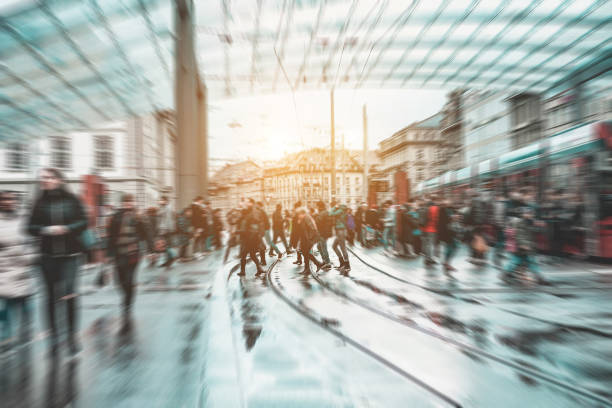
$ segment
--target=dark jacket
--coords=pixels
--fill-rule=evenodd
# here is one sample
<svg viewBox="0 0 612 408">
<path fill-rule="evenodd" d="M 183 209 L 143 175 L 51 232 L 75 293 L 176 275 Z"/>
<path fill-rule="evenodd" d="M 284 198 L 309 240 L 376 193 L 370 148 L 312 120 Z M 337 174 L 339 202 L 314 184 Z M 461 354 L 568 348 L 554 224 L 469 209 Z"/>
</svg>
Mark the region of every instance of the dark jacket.
<svg viewBox="0 0 612 408">
<path fill-rule="evenodd" d="M 332 237 L 332 218 L 327 211 L 323 210 L 325 211 L 320 212 L 316 215 L 314 219 L 318 230 L 322 237 L 326 239 Z"/>
<path fill-rule="evenodd" d="M 300 240 L 302 231 L 302 227 L 300 223 L 298 221 L 298 216 L 294 215 L 292 219 L 292 221 L 291 226 L 292 224 L 290 239 L 290 244 L 293 248 L 297 248 L 299 240 Z"/>
<path fill-rule="evenodd" d="M 80 201 L 76 196 L 62 188 L 50 191 L 45 191 L 35 203 L 28 223 L 27 230 L 29 234 L 41 238 L 40 243 L 40 247 L 42 255 L 61 256 L 65 256 L 77 254 L 83 251 L 84 249 L 79 236 L 87 229 L 87 219 Z M 65 225 L 69 230 L 68 234 L 53 236 L 45 235 L 41 235 L 42 228 L 55 225 Z"/>
<path fill-rule="evenodd" d="M 305 240 L 304 247 L 310 247 L 319 240 L 319 232 L 313 219 L 309 214 L 306 214 L 303 219 L 301 223 L 301 228 L 302 234 L 301 239 Z"/>
<path fill-rule="evenodd" d="M 272 223 L 273 231 L 278 232 L 282 231 L 284 227 L 284 219 L 281 211 L 280 210 L 276 210 L 273 214 L 272 219 Z"/>
<path fill-rule="evenodd" d="M 206 221 L 204 215 L 204 210 L 202 206 L 198 204 L 193 203 L 191 206 L 192 212 L 192 224 L 195 229 L 204 228 L 206 228 Z"/>
<path fill-rule="evenodd" d="M 452 211 L 450 208 L 441 206 L 439 209 L 438 225 L 437 229 L 438 233 L 438 240 L 442 242 L 449 243 L 453 241 L 454 237 L 453 232 L 451 228 L 452 215 Z"/>
<path fill-rule="evenodd" d="M 119 251 L 122 222 L 127 210 L 123 209 L 120 209 L 112 216 L 109 227 L 108 238 L 108 252 L 110 256 L 115 256 L 123 251 Z M 152 235 L 149 225 L 143 218 L 135 214 L 132 219 L 134 223 L 133 228 L 135 232 L 135 236 L 133 237 L 135 244 L 141 241 L 145 241 L 149 250 L 152 251 L 154 246 Z M 137 253 L 139 251 L 131 251 Z"/>
<path fill-rule="evenodd" d="M 410 242 L 412 239 L 413 231 L 418 228 L 417 222 L 413 216 L 409 207 L 404 207 L 401 214 L 401 232 L 402 232 L 401 236 L 403 242 Z"/>
<path fill-rule="evenodd" d="M 365 219 L 365 212 L 362 206 L 359 206 L 355 213 L 355 217 L 354 218 L 356 227 L 358 228 L 364 223 Z"/>
</svg>

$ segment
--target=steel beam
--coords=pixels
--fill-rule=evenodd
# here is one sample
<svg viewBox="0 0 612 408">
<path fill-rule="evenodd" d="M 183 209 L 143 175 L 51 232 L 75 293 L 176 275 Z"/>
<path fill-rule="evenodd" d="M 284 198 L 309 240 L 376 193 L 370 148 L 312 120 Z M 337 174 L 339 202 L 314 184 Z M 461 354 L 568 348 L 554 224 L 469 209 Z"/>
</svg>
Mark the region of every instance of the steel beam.
<svg viewBox="0 0 612 408">
<path fill-rule="evenodd" d="M 229 21 L 231 13 L 230 9 L 229 0 L 221 0 L 221 4 L 223 15 L 223 22 L 225 43 L 224 48 L 224 64 L 226 76 L 225 91 L 227 96 L 232 96 L 231 73 L 231 69 L 229 53 L 229 48 L 232 41 L 232 37 L 230 33 L 229 26 Z"/>
<path fill-rule="evenodd" d="M 456 55 L 462 50 L 466 48 L 478 35 L 482 29 L 495 20 L 502 14 L 504 9 L 510 3 L 502 1 L 491 15 L 486 20 L 482 20 L 476 28 L 470 35 L 467 39 L 463 41 L 460 45 L 456 47 L 452 54 L 447 57 L 443 63 L 439 64 L 433 72 L 425 79 L 421 85 L 422 86 L 426 85 L 439 71 L 441 69 L 446 66 L 455 59 Z"/>
<path fill-rule="evenodd" d="M 171 72 L 167 62 L 161 50 L 161 47 L 159 43 L 157 34 L 152 21 L 148 10 L 144 0 L 138 0 L 143 19 L 144 19 L 148 29 L 150 36 L 150 40 L 152 43 L 158 58 L 168 77 L 170 80 Z"/>
<path fill-rule="evenodd" d="M 332 49 L 326 62 L 323 66 L 322 70 L 322 74 L 320 78 L 320 82 L 324 80 L 327 75 L 327 71 L 331 65 L 333 59 L 338 50 L 346 32 L 350 24 L 355 11 L 359 0 L 352 0 L 348 13 L 342 24 L 342 26 L 337 36 Z M 345 46 L 343 45 L 343 51 Z M 332 89 L 333 87 L 333 82 L 332 83 Z"/>
<path fill-rule="evenodd" d="M 81 126 L 81 127 L 86 128 L 88 127 L 87 123 L 80 118 L 76 116 L 70 112 L 66 110 L 49 98 L 47 94 L 42 92 L 38 90 L 33 86 L 11 70 L 9 67 L 4 64 L 0 63 L 0 70 L 14 81 L 19 84 L 24 88 L 28 90 L 28 92 L 44 101 L 45 103 L 63 115 Z"/>
<path fill-rule="evenodd" d="M 500 38 L 502 38 L 506 31 L 512 28 L 515 24 L 519 22 L 523 19 L 525 15 L 529 15 L 543 0 L 532 0 L 528 7 L 524 10 L 517 12 L 504 27 L 504 28 L 497 32 L 495 36 L 471 58 L 457 71 L 452 75 L 445 80 L 444 84 L 453 79 L 457 75 L 470 66 L 474 61 L 480 57 L 480 54 L 487 50 L 495 45 Z"/>
<path fill-rule="evenodd" d="M 257 0 L 257 6 L 255 22 L 255 33 L 253 37 L 252 44 L 251 72 L 251 75 L 253 79 L 251 82 L 251 92 L 253 92 L 254 82 L 256 75 L 256 62 L 258 57 L 257 52 L 258 43 L 259 39 L 260 23 L 261 13 L 263 2 L 263 0 Z"/>
<path fill-rule="evenodd" d="M 96 0 L 88 0 L 98 19 L 102 24 L 107 35 L 115 47 L 121 58 L 133 77 L 138 79 L 143 96 L 147 99 L 153 111 L 157 110 L 156 104 L 151 95 L 149 84 L 146 83 L 135 69 L 117 38 L 109 22 L 102 9 Z"/>
<path fill-rule="evenodd" d="M 314 40 L 318 32 L 319 27 L 324 11 L 327 0 L 320 0 L 319 11 L 318 9 L 317 17 L 314 28 L 311 32 L 310 38 L 305 52 L 303 58 L 301 66 L 299 67 L 298 74 L 295 80 L 294 87 L 292 88 L 297 89 L 301 80 L 303 74 L 308 62 Z"/>
<path fill-rule="evenodd" d="M 405 77 L 403 84 L 410 80 L 416 71 L 426 64 L 433 52 L 439 50 L 442 45 L 448 40 L 450 36 L 458 26 L 462 24 L 478 5 L 480 2 L 480 0 L 472 0 L 469 6 L 461 17 L 455 22 L 451 25 L 436 44 L 432 46 L 427 54 L 413 69 L 410 74 Z"/>
<path fill-rule="evenodd" d="M 72 92 L 95 112 L 105 121 L 111 121 L 110 117 L 107 115 L 90 101 L 83 93 L 68 81 L 47 61 L 45 57 L 24 38 L 17 30 L 7 23 L 5 19 L 0 19 L 0 25 L 4 31 L 8 32 L 12 37 L 20 43 L 23 47 L 40 65 L 54 76 L 66 86 Z"/>
<path fill-rule="evenodd" d="M 80 47 L 74 41 L 70 36 L 68 30 L 46 3 L 41 3 L 40 8 L 45 14 L 60 33 L 62 37 L 82 63 L 86 65 L 91 72 L 96 76 L 98 82 L 102 84 L 123 108 L 128 115 L 133 116 L 134 113 L 127 102 L 117 92 L 114 88 L 110 86 L 105 77 L 101 75 L 98 70 L 84 54 Z"/>
<path fill-rule="evenodd" d="M 381 4 L 373 21 L 368 27 L 365 34 L 364 34 L 363 38 L 369 38 L 372 32 L 380 22 L 383 14 L 388 6 L 390 0 L 384 0 Z M 358 45 L 356 51 L 354 52 L 349 64 L 345 71 L 344 77 L 349 79 L 350 71 L 357 60 L 357 56 L 362 52 L 367 45 L 373 46 L 373 44 L 369 44 L 365 41 L 361 41 Z"/>
<path fill-rule="evenodd" d="M 358 79 L 358 88 L 366 80 L 370 73 L 378 64 L 382 56 L 394 41 L 400 30 L 405 26 L 420 2 L 420 0 L 412 0 L 411 4 L 402 12 L 379 38 L 375 41 L 370 50 L 370 52 L 363 66 L 362 71 Z M 379 52 L 373 64 L 370 65 L 365 75 L 363 73 L 369 61 L 369 57 L 374 49 L 382 39 L 386 37 L 388 33 L 393 30 L 393 32 L 383 47 Z"/>
<path fill-rule="evenodd" d="M 558 35 L 568 28 L 581 21 L 598 8 L 602 6 L 606 1 L 601 1 L 600 1 L 592 5 L 580 15 L 566 23 L 559 29 L 538 45 L 529 49 L 529 55 L 533 55 L 541 50 L 556 39 Z M 491 82 L 497 80 L 507 73 L 515 70 L 522 61 L 517 61 L 517 62 L 505 68 L 504 71 L 485 85 L 490 85 Z M 557 55 L 568 50 L 568 46 L 563 46 L 561 49 L 556 51 L 555 55 Z M 603 27 L 604 23 L 601 23 L 594 28 L 593 27 L 589 33 L 597 29 L 597 27 Z M 528 32 L 530 32 L 538 28 L 536 25 Z"/>
<path fill-rule="evenodd" d="M 400 58 L 391 69 L 387 75 L 382 81 L 382 85 L 384 85 L 385 80 L 391 76 L 399 66 L 401 66 L 405 59 L 408 54 L 418 45 L 422 38 L 427 32 L 429 29 L 437 20 L 443 12 L 446 7 L 450 4 L 450 2 L 442 1 L 438 7 L 432 19 L 431 19 L 422 27 L 417 35 L 409 46 L 404 52 Z"/>
<path fill-rule="evenodd" d="M 278 53 L 279 64 L 276 68 L 274 78 L 273 89 L 276 89 L 277 82 L 280 68 L 284 57 L 285 47 L 286 41 L 290 30 L 290 26 L 292 19 L 295 6 L 295 0 L 290 0 L 291 2 L 289 9 L 287 13 L 287 18 L 281 41 L 280 48 L 280 53 Z"/>
</svg>

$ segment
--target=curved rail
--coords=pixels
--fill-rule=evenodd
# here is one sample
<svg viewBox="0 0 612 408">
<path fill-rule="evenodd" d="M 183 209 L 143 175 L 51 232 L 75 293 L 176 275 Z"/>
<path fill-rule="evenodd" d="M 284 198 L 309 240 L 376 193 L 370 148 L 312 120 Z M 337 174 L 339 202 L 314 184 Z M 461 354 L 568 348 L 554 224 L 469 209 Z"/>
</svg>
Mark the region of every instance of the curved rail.
<svg viewBox="0 0 612 408">
<path fill-rule="evenodd" d="M 612 402 L 604 397 L 587 390 L 580 388 L 566 382 L 551 377 L 540 371 L 529 368 L 497 356 L 479 348 L 466 344 L 417 325 L 394 315 L 380 310 L 364 302 L 357 300 L 334 288 L 323 280 L 317 272 L 310 273 L 316 281 L 324 288 L 350 302 L 358 306 L 362 307 L 383 317 L 425 334 L 429 335 L 452 345 L 457 348 L 473 353 L 497 362 L 528 375 L 532 376 L 556 386 L 567 391 L 574 393 L 606 405 L 612 406 Z M 352 252 L 360 261 L 370 268 L 375 269 Z M 393 276 L 385 272 L 378 270 L 380 272 L 393 278 Z M 409 283 L 415 286 L 421 286 L 413 283 Z"/>
<path fill-rule="evenodd" d="M 266 277 L 269 285 L 273 290 L 275 294 L 298 313 L 345 342 L 351 345 L 390 369 L 441 399 L 447 403 L 454 407 L 460 408 L 461 404 L 445 394 L 407 372 L 383 357 L 379 354 L 355 340 L 321 321 L 294 302 L 283 291 L 274 281 L 271 276 L 273 268 L 272 266 L 267 272 Z"/>
</svg>

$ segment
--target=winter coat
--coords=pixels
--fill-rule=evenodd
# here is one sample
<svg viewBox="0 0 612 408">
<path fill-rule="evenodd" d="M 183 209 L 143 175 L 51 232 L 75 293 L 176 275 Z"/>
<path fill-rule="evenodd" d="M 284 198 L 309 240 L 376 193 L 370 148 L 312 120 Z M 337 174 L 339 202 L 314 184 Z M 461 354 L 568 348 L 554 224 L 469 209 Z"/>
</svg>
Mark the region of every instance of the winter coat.
<svg viewBox="0 0 612 408">
<path fill-rule="evenodd" d="M 531 252 L 535 250 L 535 228 L 532 220 L 521 218 L 516 220 L 514 225 L 515 229 L 516 253 L 527 253 Z"/>
<path fill-rule="evenodd" d="M 438 230 L 438 240 L 446 243 L 450 243 L 454 240 L 453 232 L 451 228 L 451 222 L 452 210 L 447 207 L 439 207 L 439 214 L 437 232 Z"/>
<path fill-rule="evenodd" d="M 174 212 L 170 206 L 168 205 L 159 208 L 158 219 L 158 231 L 160 235 L 162 235 L 170 233 L 174 233 L 176 229 Z"/>
<path fill-rule="evenodd" d="M 396 211 L 394 207 L 390 206 L 385 210 L 384 214 L 383 223 L 384 227 L 393 227 L 395 224 Z"/>
<path fill-rule="evenodd" d="M 7 215 L 2 215 L 0 218 L 0 298 L 12 298 L 25 297 L 34 294 L 36 289 L 36 284 L 35 279 L 32 275 L 32 269 L 37 257 L 36 250 L 33 244 L 32 238 L 24 234 L 23 227 L 23 218 L 17 216 Z"/>
<path fill-rule="evenodd" d="M 126 209 L 119 209 L 113 216 L 109 225 L 108 240 L 108 251 L 110 256 L 129 255 L 138 256 L 140 251 L 139 243 L 144 240 L 151 252 L 153 249 L 153 238 L 148 224 L 143 218 L 139 216 L 133 211 L 130 215 L 129 220 L 130 224 L 126 224 L 127 220 L 124 223 L 124 218 L 128 216 Z"/>
<path fill-rule="evenodd" d="M 403 242 L 410 242 L 413 232 L 417 225 L 416 221 L 411 213 L 409 208 L 404 208 L 401 214 L 401 222 L 402 226 L 401 231 L 402 232 L 401 237 Z"/>
<path fill-rule="evenodd" d="M 332 218 L 327 211 L 322 211 L 315 216 L 315 220 L 317 228 L 322 237 L 326 239 L 332 237 L 332 223 L 333 219 Z"/>
<path fill-rule="evenodd" d="M 341 206 L 334 209 L 329 210 L 329 215 L 334 218 L 335 222 L 335 229 L 337 230 L 341 230 L 346 229 L 346 223 L 347 225 L 346 216 L 347 216 L 346 212 L 346 208 L 347 207 Z"/>
<path fill-rule="evenodd" d="M 192 224 L 195 229 L 199 229 L 206 228 L 206 221 L 204 215 L 204 209 L 202 205 L 194 203 L 191 204 L 192 214 Z"/>
<path fill-rule="evenodd" d="M 355 215 L 355 223 L 358 228 L 363 224 L 365 223 L 365 212 L 362 206 L 361 206 L 356 210 Z"/>
<path fill-rule="evenodd" d="M 301 231 L 302 227 L 300 223 L 298 221 L 298 216 L 294 215 L 291 222 L 290 244 L 293 248 L 297 248 L 299 241 L 301 237 Z"/>
<path fill-rule="evenodd" d="M 177 219 L 177 231 L 178 233 L 177 238 L 177 242 L 178 246 L 183 246 L 188 244 L 190 239 L 193 232 L 193 227 L 191 222 L 191 218 L 182 213 Z"/>
<path fill-rule="evenodd" d="M 81 253 L 84 249 L 80 237 L 83 232 L 87 229 L 87 220 L 81 202 L 76 196 L 62 188 L 52 190 L 45 190 L 35 204 L 29 218 L 27 229 L 28 233 L 36 237 L 40 237 L 40 250 L 43 255 L 56 256 L 69 256 Z M 62 225 L 67 227 L 69 231 L 67 234 L 57 235 L 43 235 L 41 232 L 44 227 L 52 226 L 54 225 Z"/>
<path fill-rule="evenodd" d="M 301 222 L 301 226 L 302 234 L 300 238 L 306 241 L 304 247 L 311 247 L 313 243 L 317 242 L 319 239 L 319 232 L 313 219 L 309 214 L 306 214 Z"/>
<path fill-rule="evenodd" d="M 284 219 L 281 211 L 280 210 L 276 210 L 273 214 L 272 219 L 272 223 L 273 231 L 278 232 L 279 232 L 283 231 L 284 225 Z"/>
</svg>

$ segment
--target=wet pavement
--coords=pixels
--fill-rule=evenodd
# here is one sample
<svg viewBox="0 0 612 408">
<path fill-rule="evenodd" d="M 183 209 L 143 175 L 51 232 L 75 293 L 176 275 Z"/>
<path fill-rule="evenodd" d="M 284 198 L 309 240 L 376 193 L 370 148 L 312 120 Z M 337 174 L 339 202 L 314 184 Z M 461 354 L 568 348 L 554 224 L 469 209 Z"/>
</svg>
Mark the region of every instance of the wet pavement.
<svg viewBox="0 0 612 408">
<path fill-rule="evenodd" d="M 255 266 L 248 264 L 246 277 L 238 276 L 235 254 L 223 265 L 220 253 L 212 253 L 203 260 L 176 265 L 163 281 L 163 270 L 142 265 L 139 272 L 139 286 L 131 325 L 125 328 L 121 319 L 119 293 L 112 284 L 100 289 L 93 285 L 96 270 L 82 273 L 81 341 L 84 349 L 75 359 L 62 354 L 58 359 L 48 358 L 39 296 L 35 300 L 36 317 L 34 339 L 27 345 L 0 355 L 0 399 L 2 407 L 143 407 L 428 407 L 432 406 L 497 407 L 586 407 L 612 406 L 612 267 L 572 261 L 557 267 L 545 266 L 542 271 L 551 284 L 543 286 L 526 279 L 505 282 L 494 267 L 478 268 L 468 263 L 464 252 L 459 254 L 455 263 L 459 271 L 448 277 L 439 267 L 423 268 L 421 260 L 410 260 L 386 255 L 379 249 L 352 248 L 350 275 L 344 276 L 335 270 L 304 276 L 291 257 L 269 265 L 267 275 L 255 276 Z"/>
</svg>

